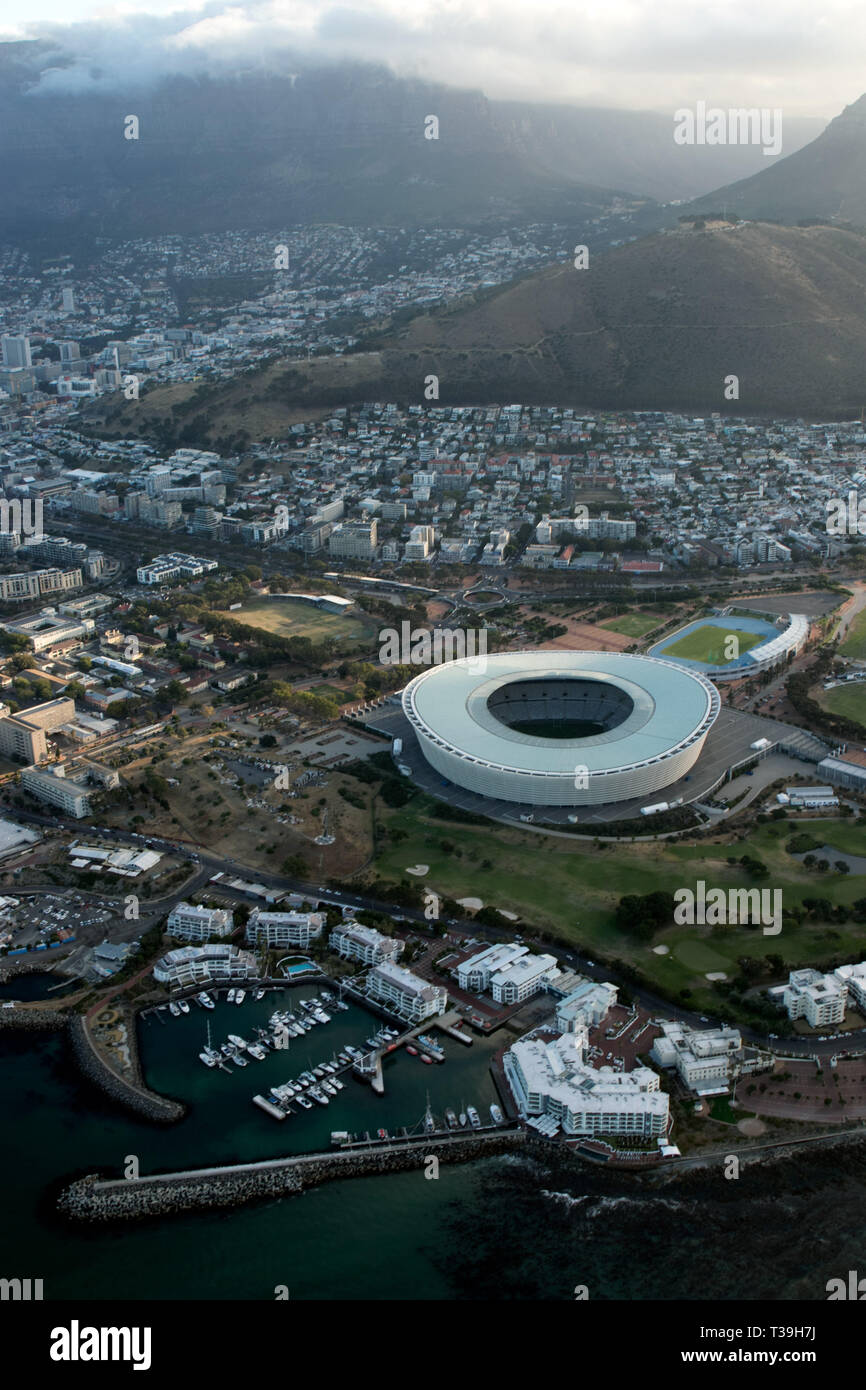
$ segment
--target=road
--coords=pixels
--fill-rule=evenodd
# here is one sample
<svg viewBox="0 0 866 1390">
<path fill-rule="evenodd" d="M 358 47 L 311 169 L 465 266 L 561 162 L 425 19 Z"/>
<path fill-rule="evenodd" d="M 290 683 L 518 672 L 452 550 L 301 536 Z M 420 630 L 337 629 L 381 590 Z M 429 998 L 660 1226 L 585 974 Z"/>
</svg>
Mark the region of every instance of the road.
<svg viewBox="0 0 866 1390">
<path fill-rule="evenodd" d="M 88 834 L 117 843 L 144 842 L 200 866 L 195 878 L 171 895 L 145 902 L 149 916 L 155 908 L 167 911 L 178 901 L 207 884 L 214 873 L 221 872 L 270 887 L 283 893 L 293 893 L 334 906 L 369 910 L 400 918 L 423 930 L 430 926 L 422 910 L 379 900 L 370 895 L 331 888 L 288 877 L 211 854 L 203 846 L 156 837 L 136 836 L 124 830 L 87 826 Z M 637 1003 L 649 1012 L 700 1028 L 704 1017 L 658 995 L 647 988 L 621 977 L 614 968 L 599 966 L 575 950 L 552 947 L 560 963 L 598 982 L 607 981 L 626 988 Z M 767 1036 L 745 1026 L 739 1029 L 745 1041 L 791 1056 L 828 1058 L 844 1051 L 866 1049 L 866 1028 L 823 1041 L 798 1035 L 778 1036 L 768 1043 Z M 495 942 L 513 939 L 514 927 L 505 922 L 502 928 L 489 926 L 472 919 L 448 918 L 448 925 L 469 936 Z M 81 822 L 16 811 L 17 817 L 49 828 L 82 831 Z M 543 952 L 551 949 L 550 944 L 526 937 L 526 944 Z M 710 1017 L 709 1024 L 717 1024 L 722 1020 Z"/>
</svg>

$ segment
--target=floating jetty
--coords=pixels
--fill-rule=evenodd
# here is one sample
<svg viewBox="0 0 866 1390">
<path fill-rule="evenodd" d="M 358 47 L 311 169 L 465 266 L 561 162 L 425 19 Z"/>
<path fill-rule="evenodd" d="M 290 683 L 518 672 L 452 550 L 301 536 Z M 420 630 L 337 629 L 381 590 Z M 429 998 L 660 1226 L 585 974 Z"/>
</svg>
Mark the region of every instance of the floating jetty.
<svg viewBox="0 0 866 1390">
<path fill-rule="evenodd" d="M 253 1097 L 253 1103 L 277 1120 L 286 1120 L 287 1112 L 279 1108 L 263 1096 L 259 1094 Z"/>
</svg>

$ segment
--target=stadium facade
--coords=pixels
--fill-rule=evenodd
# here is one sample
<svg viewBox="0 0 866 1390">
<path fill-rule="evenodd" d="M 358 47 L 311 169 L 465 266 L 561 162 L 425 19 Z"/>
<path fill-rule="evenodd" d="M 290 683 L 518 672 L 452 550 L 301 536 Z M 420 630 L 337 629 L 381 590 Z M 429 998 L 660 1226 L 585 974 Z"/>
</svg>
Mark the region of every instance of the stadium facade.
<svg viewBox="0 0 866 1390">
<path fill-rule="evenodd" d="M 686 775 L 699 756 L 721 706 L 717 689 L 703 674 L 648 656 L 581 651 L 532 651 L 489 655 L 481 671 L 477 660 L 464 659 L 433 667 L 416 676 L 402 692 L 403 711 L 415 730 L 425 758 L 443 779 L 482 796 L 535 806 L 593 806 L 652 796 Z"/>
</svg>

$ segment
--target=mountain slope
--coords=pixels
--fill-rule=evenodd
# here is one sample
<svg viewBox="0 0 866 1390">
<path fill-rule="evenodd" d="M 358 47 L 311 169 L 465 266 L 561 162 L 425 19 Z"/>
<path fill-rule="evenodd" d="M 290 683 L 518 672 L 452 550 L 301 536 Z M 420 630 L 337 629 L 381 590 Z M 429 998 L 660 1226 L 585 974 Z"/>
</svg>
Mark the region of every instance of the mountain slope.
<svg viewBox="0 0 866 1390">
<path fill-rule="evenodd" d="M 290 420 L 336 404 L 381 398 L 423 404 L 425 377 L 439 376 L 440 404 L 531 402 L 613 409 L 689 409 L 740 414 L 772 412 L 828 418 L 860 410 L 866 394 L 866 235 L 834 228 L 712 224 L 704 231 L 681 229 L 642 239 L 591 261 L 590 269 L 554 266 L 508 287 L 413 319 L 401 332 L 367 341 L 366 350 L 349 356 L 284 362 L 215 389 L 165 388 L 151 391 L 134 404 L 106 397 L 91 417 L 97 431 L 118 435 L 156 431 L 167 440 L 209 441 L 276 436 Z M 739 377 L 739 400 L 726 402 L 723 387 L 729 374 Z"/>
<path fill-rule="evenodd" d="M 726 210 L 729 215 L 794 223 L 801 219 L 822 218 L 866 226 L 866 96 L 849 106 L 812 142 L 751 177 L 718 189 L 695 201 L 688 210 L 695 212 Z"/>
</svg>

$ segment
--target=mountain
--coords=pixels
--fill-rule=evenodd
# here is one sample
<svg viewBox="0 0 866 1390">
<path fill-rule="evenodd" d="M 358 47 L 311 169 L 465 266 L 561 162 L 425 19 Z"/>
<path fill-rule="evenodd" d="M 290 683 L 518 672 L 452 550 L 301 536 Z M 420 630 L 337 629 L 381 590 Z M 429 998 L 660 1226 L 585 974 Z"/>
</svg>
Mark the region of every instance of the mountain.
<svg viewBox="0 0 866 1390">
<path fill-rule="evenodd" d="M 273 54 L 268 68 L 198 76 L 177 74 L 126 85 L 95 69 L 89 86 L 69 57 L 46 42 L 0 43 L 0 237 L 29 241 L 36 232 L 47 237 L 135 237 L 321 222 L 372 225 L 472 225 L 487 219 L 584 223 L 621 202 L 690 198 L 758 166 L 760 151 L 744 146 L 712 151 L 675 145 L 671 116 L 489 101 L 481 93 L 396 77 L 386 69 L 360 63 L 318 68 L 297 63 L 290 54 Z M 139 117 L 139 139 L 123 138 L 128 115 Z M 425 139 L 425 117 L 439 118 L 439 139 Z M 807 123 L 799 132 L 803 140 L 815 132 Z"/>
<path fill-rule="evenodd" d="M 695 201 L 687 212 L 721 211 L 747 218 L 775 220 L 787 223 L 810 219 L 821 219 L 866 226 L 866 98 L 865 94 L 835 118 L 818 137 L 802 148 L 780 159 L 753 176 L 717 189 Z"/>
<path fill-rule="evenodd" d="M 770 413 L 833 418 L 859 411 L 866 397 L 866 234 L 823 226 L 804 228 L 715 222 L 700 230 L 689 225 L 638 240 L 590 260 L 589 269 L 577 270 L 568 262 L 413 319 L 404 328 L 366 339 L 361 350 L 348 356 L 278 362 L 215 387 L 157 387 L 132 404 L 106 396 L 90 417 L 94 431 L 111 435 L 154 434 L 166 443 L 242 444 L 244 440 L 277 437 L 292 421 L 336 405 L 375 399 L 424 404 L 425 378 L 438 376 L 440 405 L 523 402 L 604 409 L 680 409 L 740 415 Z M 725 381 L 732 374 L 739 378 L 739 399 L 725 400 Z"/>
</svg>

